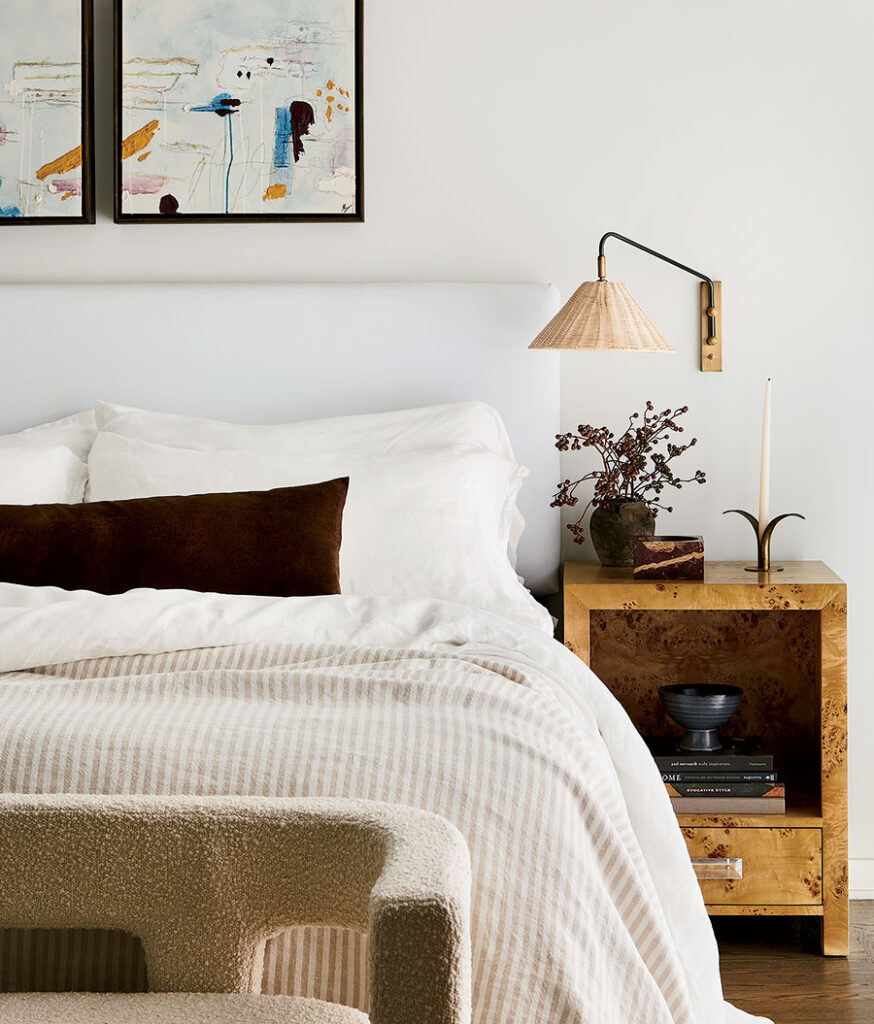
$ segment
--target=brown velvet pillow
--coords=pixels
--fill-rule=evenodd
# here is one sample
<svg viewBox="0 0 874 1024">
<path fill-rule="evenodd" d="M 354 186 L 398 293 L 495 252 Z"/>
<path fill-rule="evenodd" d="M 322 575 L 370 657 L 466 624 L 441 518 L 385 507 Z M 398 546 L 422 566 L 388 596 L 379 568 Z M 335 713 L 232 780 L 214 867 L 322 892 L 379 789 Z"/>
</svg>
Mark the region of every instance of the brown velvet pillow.
<svg viewBox="0 0 874 1024">
<path fill-rule="evenodd" d="M 264 491 L 159 497 L 72 505 L 0 506 L 0 581 L 35 586 L 50 586 L 115 595 L 139 587 L 272 596 L 305 596 L 340 593 L 339 560 L 343 513 L 349 481 L 345 477 L 322 483 Z"/>
</svg>

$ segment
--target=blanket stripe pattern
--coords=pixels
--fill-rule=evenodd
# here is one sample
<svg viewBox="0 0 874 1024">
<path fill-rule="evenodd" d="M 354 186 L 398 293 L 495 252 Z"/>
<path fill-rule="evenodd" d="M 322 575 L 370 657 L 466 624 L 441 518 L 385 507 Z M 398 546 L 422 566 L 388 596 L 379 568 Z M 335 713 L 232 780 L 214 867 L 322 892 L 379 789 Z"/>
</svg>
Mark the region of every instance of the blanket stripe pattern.
<svg viewBox="0 0 874 1024">
<path fill-rule="evenodd" d="M 352 797 L 413 805 L 441 814 L 457 825 L 470 845 L 473 867 L 474 1021 L 478 1024 L 545 1021 L 567 1024 L 694 1024 L 686 982 L 594 718 L 569 713 L 545 676 L 510 662 L 463 653 L 411 649 L 249 644 L 155 655 L 106 658 L 0 675 L 0 785 L 4 791 L 35 793 L 175 794 Z M 116 932 L 12 932 L 0 933 L 0 987 L 7 991 L 33 988 L 137 991 L 148 985 L 138 940 Z M 367 936 L 339 929 L 312 927 L 287 930 L 269 941 L 264 971 L 264 992 L 315 996 L 368 1010 Z"/>
</svg>

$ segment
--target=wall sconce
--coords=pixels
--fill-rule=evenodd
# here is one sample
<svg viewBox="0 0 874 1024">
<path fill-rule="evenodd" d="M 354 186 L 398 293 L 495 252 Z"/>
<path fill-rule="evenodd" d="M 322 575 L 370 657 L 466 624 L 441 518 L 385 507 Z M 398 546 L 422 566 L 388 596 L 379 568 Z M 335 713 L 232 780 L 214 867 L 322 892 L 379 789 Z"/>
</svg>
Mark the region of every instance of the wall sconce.
<svg viewBox="0 0 874 1024">
<path fill-rule="evenodd" d="M 655 326 L 630 293 L 625 284 L 611 282 L 606 279 L 605 243 L 610 238 L 618 239 L 700 279 L 701 339 L 701 370 L 705 372 L 721 372 L 723 344 L 722 331 L 722 302 L 721 283 L 646 246 L 614 232 L 608 232 L 600 240 L 598 258 L 598 280 L 583 283 L 565 305 L 535 339 L 529 348 L 602 351 L 675 352 L 673 348 Z"/>
</svg>

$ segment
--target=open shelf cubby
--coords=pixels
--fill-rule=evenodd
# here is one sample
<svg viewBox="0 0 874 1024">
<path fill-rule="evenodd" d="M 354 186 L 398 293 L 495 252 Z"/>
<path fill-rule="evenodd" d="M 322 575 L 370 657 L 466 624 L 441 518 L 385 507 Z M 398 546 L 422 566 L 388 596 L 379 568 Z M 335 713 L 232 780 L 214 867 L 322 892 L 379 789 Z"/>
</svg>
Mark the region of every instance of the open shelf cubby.
<svg viewBox="0 0 874 1024">
<path fill-rule="evenodd" d="M 742 687 L 744 694 L 738 712 L 720 732 L 743 737 L 761 736 L 763 750 L 774 754 L 776 769 L 787 790 L 787 810 L 803 808 L 818 815 L 821 807 L 819 706 L 821 681 L 818 669 L 819 615 L 814 611 L 636 610 L 593 610 L 590 621 L 590 667 L 621 702 L 643 736 L 682 736 L 682 730 L 666 716 L 659 699 L 659 687 L 668 684 L 728 683 Z"/>
</svg>

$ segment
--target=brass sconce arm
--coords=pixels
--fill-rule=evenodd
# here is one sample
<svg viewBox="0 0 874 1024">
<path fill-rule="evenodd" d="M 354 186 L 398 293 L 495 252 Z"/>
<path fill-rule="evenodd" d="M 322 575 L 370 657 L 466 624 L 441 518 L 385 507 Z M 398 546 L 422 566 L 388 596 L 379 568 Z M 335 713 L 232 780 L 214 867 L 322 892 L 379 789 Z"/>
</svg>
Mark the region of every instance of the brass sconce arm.
<svg viewBox="0 0 874 1024">
<path fill-rule="evenodd" d="M 707 284 L 709 302 L 705 312 L 708 320 L 709 334 L 709 339 L 717 339 L 717 308 L 714 281 L 704 274 L 636 241 L 612 231 L 604 234 L 599 242 L 598 265 L 599 280 L 606 280 L 606 267 L 605 244 L 609 238 L 614 238 L 651 255 L 689 274 L 698 278 Z"/>
</svg>

